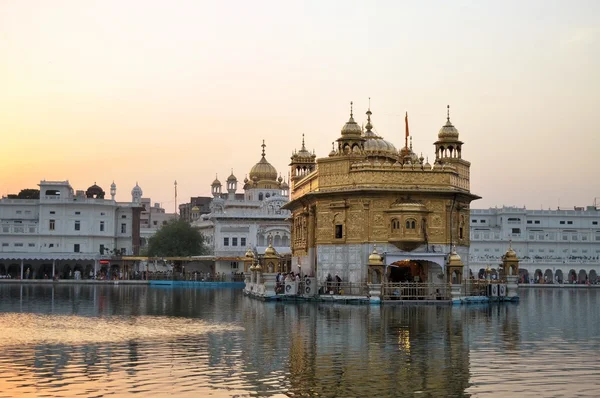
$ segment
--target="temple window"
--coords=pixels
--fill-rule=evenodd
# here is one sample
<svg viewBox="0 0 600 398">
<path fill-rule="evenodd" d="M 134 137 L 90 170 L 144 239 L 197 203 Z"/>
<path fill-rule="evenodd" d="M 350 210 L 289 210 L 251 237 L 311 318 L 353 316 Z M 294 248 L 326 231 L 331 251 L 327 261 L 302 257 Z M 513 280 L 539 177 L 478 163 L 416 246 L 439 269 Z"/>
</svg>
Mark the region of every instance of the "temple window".
<svg viewBox="0 0 600 398">
<path fill-rule="evenodd" d="M 258 197 L 259 201 L 262 201 L 263 199 L 263 193 L 261 192 Z"/>
<path fill-rule="evenodd" d="M 410 219 L 406 221 L 406 229 L 412 229 L 412 230 L 416 229 L 416 221 L 412 219 Z"/>
<path fill-rule="evenodd" d="M 336 239 L 340 239 L 343 238 L 343 225 L 339 224 L 335 225 L 335 237 Z"/>
<path fill-rule="evenodd" d="M 392 228 L 392 231 L 396 231 L 400 229 L 400 221 L 396 219 L 393 219 L 391 224 Z"/>
</svg>

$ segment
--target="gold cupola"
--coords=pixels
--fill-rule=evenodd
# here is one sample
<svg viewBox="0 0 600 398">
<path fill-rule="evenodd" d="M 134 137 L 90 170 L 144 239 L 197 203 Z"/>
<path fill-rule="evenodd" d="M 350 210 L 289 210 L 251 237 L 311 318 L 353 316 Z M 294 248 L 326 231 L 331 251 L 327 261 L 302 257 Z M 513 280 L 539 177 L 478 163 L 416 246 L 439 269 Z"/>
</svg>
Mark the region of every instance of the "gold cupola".
<svg viewBox="0 0 600 398">
<path fill-rule="evenodd" d="M 385 140 L 372 131 L 373 127 L 371 120 L 372 113 L 369 108 L 366 113 L 367 117 L 367 122 L 363 136 L 366 140 L 364 143 L 364 148 L 365 154 L 369 157 L 377 157 L 388 158 L 394 160 L 398 160 L 398 152 L 393 144 Z"/>
<path fill-rule="evenodd" d="M 263 181 L 267 181 L 273 183 L 278 184 L 277 180 L 278 174 L 276 169 L 266 160 L 265 153 L 265 148 L 266 146 L 263 139 L 262 148 L 262 156 L 259 162 L 254 165 L 251 169 L 249 175 L 250 180 L 257 182 Z"/>
<path fill-rule="evenodd" d="M 349 120 L 342 126 L 341 137 L 337 139 L 338 145 L 338 152 L 343 155 L 362 154 L 364 147 L 365 138 L 363 136 L 361 127 L 357 124 L 353 118 L 353 104 L 351 101 L 350 116 Z"/>
<path fill-rule="evenodd" d="M 438 139 L 435 143 L 436 159 L 435 164 L 440 162 L 444 163 L 453 162 L 462 158 L 462 147 L 463 143 L 459 139 L 459 132 L 453 125 L 450 120 L 449 109 L 449 104 L 447 107 L 447 120 L 444 126 L 439 130 Z"/>
</svg>

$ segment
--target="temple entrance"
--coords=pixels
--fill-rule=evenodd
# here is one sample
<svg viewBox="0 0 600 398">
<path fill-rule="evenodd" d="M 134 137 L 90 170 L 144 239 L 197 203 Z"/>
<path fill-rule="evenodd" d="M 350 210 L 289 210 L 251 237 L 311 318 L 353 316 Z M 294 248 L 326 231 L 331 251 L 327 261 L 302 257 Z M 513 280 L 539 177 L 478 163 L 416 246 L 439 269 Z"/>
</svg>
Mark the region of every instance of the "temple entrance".
<svg viewBox="0 0 600 398">
<path fill-rule="evenodd" d="M 423 278 L 425 274 L 423 266 L 420 262 L 411 260 L 401 260 L 403 261 L 398 261 L 388 266 L 389 271 L 388 281 L 393 283 L 408 282 L 426 282 Z"/>
<path fill-rule="evenodd" d="M 387 266 L 387 282 L 392 283 L 404 283 L 408 282 L 425 283 L 438 283 L 443 282 L 444 278 L 442 267 L 438 264 L 434 262 L 425 260 L 400 260 L 388 265 Z"/>
</svg>

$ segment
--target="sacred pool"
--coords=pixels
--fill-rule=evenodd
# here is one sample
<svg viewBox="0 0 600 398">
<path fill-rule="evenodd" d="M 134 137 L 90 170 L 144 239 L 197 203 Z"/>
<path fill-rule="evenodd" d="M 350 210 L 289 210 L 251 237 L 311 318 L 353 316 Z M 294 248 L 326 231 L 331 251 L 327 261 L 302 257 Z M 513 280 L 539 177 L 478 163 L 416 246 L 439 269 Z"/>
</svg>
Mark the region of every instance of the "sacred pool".
<svg viewBox="0 0 600 398">
<path fill-rule="evenodd" d="M 456 306 L 420 305 L 368 305 L 356 306 L 317 302 L 264 302 L 247 297 L 238 289 L 95 285 L 1 284 L 0 289 L 0 397 L 97 396 L 191 397 L 310 396 L 332 397 L 443 396 L 597 396 L 600 365 L 596 355 L 600 350 L 600 314 L 597 308 L 600 288 L 521 288 L 519 303 L 493 303 Z"/>
</svg>

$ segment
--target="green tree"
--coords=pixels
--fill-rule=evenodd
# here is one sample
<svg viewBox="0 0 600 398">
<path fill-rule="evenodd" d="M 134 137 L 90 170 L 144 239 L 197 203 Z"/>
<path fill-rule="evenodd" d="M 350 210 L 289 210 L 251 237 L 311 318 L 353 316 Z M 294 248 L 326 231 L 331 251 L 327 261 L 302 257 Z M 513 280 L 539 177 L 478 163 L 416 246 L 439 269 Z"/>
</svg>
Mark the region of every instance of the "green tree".
<svg viewBox="0 0 600 398">
<path fill-rule="evenodd" d="M 188 222 L 179 219 L 170 221 L 159 229 L 149 240 L 147 254 L 150 257 L 181 257 L 205 254 L 207 250 L 204 244 L 204 237 L 197 228 L 191 226 Z"/>
<path fill-rule="evenodd" d="M 19 192 L 19 194 L 10 194 L 9 193 L 8 198 L 13 199 L 39 199 L 40 197 L 40 193 L 39 189 L 24 189 Z"/>
</svg>

